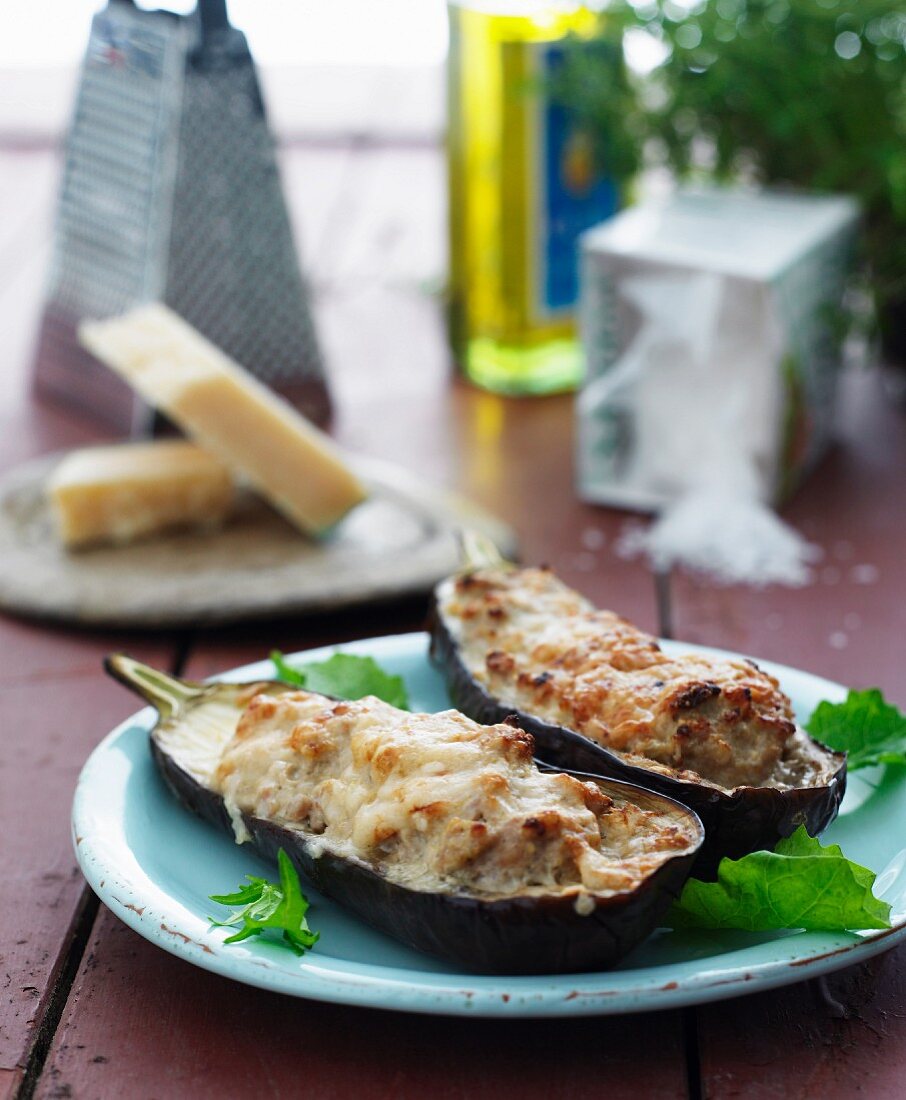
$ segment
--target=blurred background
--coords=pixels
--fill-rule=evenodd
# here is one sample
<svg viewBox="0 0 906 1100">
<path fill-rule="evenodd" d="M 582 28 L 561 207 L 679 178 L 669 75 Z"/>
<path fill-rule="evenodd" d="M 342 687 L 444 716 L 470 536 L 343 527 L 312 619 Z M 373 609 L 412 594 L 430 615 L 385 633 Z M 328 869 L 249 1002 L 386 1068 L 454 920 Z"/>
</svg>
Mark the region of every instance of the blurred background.
<svg viewBox="0 0 906 1100">
<path fill-rule="evenodd" d="M 893 0 L 602 0 L 595 3 L 478 0 L 450 6 L 454 34 L 464 46 L 457 79 L 491 65 L 490 41 L 557 41 L 568 46 L 595 38 L 610 51 L 573 50 L 572 62 L 544 92 L 566 106 L 586 137 L 594 169 L 615 179 L 623 188 L 621 202 L 632 202 L 666 180 L 694 175 L 852 194 L 860 200 L 865 221 L 862 248 L 869 291 L 888 352 L 902 358 L 906 257 L 906 160 L 904 88 L 906 16 Z M 244 32 L 258 66 L 272 130 L 279 144 L 396 141 L 417 146 L 440 143 L 460 108 L 454 95 L 445 103 L 444 76 L 450 44 L 448 5 L 442 0 L 229 0 L 230 19 Z M 58 147 L 65 137 L 96 0 L 11 0 L 9 29 L 0 43 L 0 144 L 4 149 Z M 413 261 L 412 275 L 442 280 L 447 267 L 440 250 Z M 175 0 L 164 7 L 186 15 L 196 6 L 189 0 Z M 427 237 L 439 246 L 444 235 L 435 224 Z M 296 178 L 286 180 L 292 204 L 296 206 Z M 307 200 L 313 216 L 321 196 L 311 193 Z M 318 256 L 311 242 L 309 260 L 317 272 Z M 317 193 L 320 181 L 309 176 L 308 189 Z M 468 27 L 468 13 L 487 27 Z M 486 34 L 483 55 L 475 40 Z"/>
<path fill-rule="evenodd" d="M 844 361 L 887 364 L 890 401 L 902 400 L 906 329 L 906 15 L 894 0 L 620 0 L 587 4 L 548 0 L 229 0 L 229 20 L 246 37 L 257 71 L 277 158 L 292 238 L 318 340 L 305 369 L 325 377 L 340 438 L 369 453 L 390 454 L 409 406 L 412 432 L 457 431 L 450 377 L 505 395 L 538 395 L 586 389 L 577 405 L 577 491 L 582 499 L 650 510 L 714 483 L 713 469 L 733 472 L 718 488 L 766 503 L 782 503 L 820 458 L 830 438 L 838 368 Z M 8 334 L 6 386 L 29 388 L 34 360 L 56 398 L 68 398 L 57 306 L 85 316 L 124 309 L 134 293 L 103 307 L 82 290 L 98 283 L 117 234 L 124 253 L 139 251 L 116 220 L 125 211 L 117 177 L 92 143 L 105 136 L 98 71 L 147 78 L 138 38 L 117 40 L 125 10 L 153 17 L 155 5 L 113 0 L 101 17 L 96 0 L 11 0 L 0 55 L 0 321 Z M 666 441 L 684 392 L 720 393 L 707 463 Z M 191 216 L 202 250 L 217 233 L 204 225 L 205 210 L 232 188 L 235 210 L 255 186 L 208 157 L 203 191 Z M 223 26 L 209 34 L 213 61 L 193 61 L 196 4 L 183 0 L 167 8 L 185 17 L 187 70 L 213 71 L 229 51 Z M 191 286 L 180 302 L 172 255 L 165 299 L 216 341 L 229 343 L 193 304 Z M 145 251 L 179 238 L 181 185 L 168 197 L 163 229 L 142 228 Z M 170 128 L 155 122 L 186 163 L 185 99 Z M 255 362 L 256 352 L 239 344 L 226 350 L 280 388 L 285 378 Z M 734 409 L 756 410 L 761 425 L 733 451 L 741 430 Z M 509 411 L 486 403 L 482 431 L 490 441 Z M 449 455 L 440 447 L 430 476 L 449 483 Z M 667 385 L 657 372 L 667 363 L 686 363 Z M 326 404 L 300 402 L 314 417 L 326 415 Z M 731 373 L 756 346 L 763 358 Z M 660 471 L 644 451 L 663 448 Z M 127 117 L 128 97 L 107 100 Z M 92 391 L 89 412 L 104 413 Z"/>
<path fill-rule="evenodd" d="M 439 138 L 443 125 L 443 68 L 448 42 L 446 8 L 444 0 L 382 0 L 377 4 L 355 0 L 231 0 L 229 10 L 231 21 L 245 33 L 262 73 L 268 107 L 276 132 L 287 139 L 318 135 L 344 136 L 365 132 Z M 0 103 L 0 126 L 5 139 L 33 140 L 61 139 L 70 116 L 78 69 L 84 54 L 91 18 L 102 5 L 93 0 L 12 0 L 11 30 L 0 45 L 0 70 L 3 93 Z M 138 7 L 151 10 L 161 7 L 185 14 L 196 7 L 191 0 L 178 0 L 165 4 L 140 3 Z"/>
</svg>

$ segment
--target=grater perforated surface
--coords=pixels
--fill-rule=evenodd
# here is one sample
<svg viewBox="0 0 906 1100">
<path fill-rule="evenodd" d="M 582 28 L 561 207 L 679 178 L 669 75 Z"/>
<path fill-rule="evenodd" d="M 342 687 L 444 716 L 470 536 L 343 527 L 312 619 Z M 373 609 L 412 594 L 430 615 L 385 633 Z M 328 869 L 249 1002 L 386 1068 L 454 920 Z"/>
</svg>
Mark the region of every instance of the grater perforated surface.
<svg viewBox="0 0 906 1100">
<path fill-rule="evenodd" d="M 68 138 L 45 307 L 36 355 L 35 382 L 40 390 L 78 405 L 124 428 L 145 428 L 148 420 L 136 397 L 77 343 L 76 331 L 82 319 L 108 317 L 148 300 L 163 300 L 254 374 L 281 391 L 319 423 L 329 417 L 330 403 L 304 279 L 300 270 L 254 65 L 243 35 L 228 24 L 222 5 L 201 0 L 203 18 L 139 9 L 126 0 L 112 0 L 94 17 Z"/>
<path fill-rule="evenodd" d="M 77 316 L 105 316 L 121 311 L 137 301 L 157 296 L 162 288 L 177 149 L 170 139 L 179 113 L 188 29 L 183 21 L 141 11 L 120 3 L 95 15 L 69 134 L 56 226 L 56 237 L 47 297 L 60 308 Z"/>
<path fill-rule="evenodd" d="M 181 129 L 165 300 L 191 323 L 259 377 L 272 384 L 290 383 L 322 373 L 321 359 L 309 313 L 307 291 L 299 269 L 270 135 L 265 123 L 257 79 L 248 53 L 225 66 L 201 69 L 191 62 L 185 75 Z"/>
</svg>

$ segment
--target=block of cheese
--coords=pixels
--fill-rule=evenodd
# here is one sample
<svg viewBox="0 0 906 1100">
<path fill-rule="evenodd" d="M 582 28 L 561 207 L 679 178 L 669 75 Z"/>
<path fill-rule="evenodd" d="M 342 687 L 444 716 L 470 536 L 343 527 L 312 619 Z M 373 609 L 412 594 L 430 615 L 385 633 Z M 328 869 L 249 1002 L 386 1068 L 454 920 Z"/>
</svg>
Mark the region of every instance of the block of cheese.
<svg viewBox="0 0 906 1100">
<path fill-rule="evenodd" d="M 216 527 L 228 516 L 234 501 L 234 484 L 229 469 L 215 457 L 191 443 L 181 440 L 158 441 L 94 447 L 73 452 L 61 461 L 48 482 L 48 492 L 61 540 L 70 550 L 103 543 L 122 544 L 175 528 Z"/>
<path fill-rule="evenodd" d="M 365 497 L 365 490 L 328 437 L 166 306 L 156 303 L 136 308 L 123 316 L 104 321 L 82 323 L 78 334 L 85 347 L 132 385 L 145 400 L 168 415 L 184 432 L 246 479 L 302 531 L 315 534 L 325 531 Z"/>
</svg>

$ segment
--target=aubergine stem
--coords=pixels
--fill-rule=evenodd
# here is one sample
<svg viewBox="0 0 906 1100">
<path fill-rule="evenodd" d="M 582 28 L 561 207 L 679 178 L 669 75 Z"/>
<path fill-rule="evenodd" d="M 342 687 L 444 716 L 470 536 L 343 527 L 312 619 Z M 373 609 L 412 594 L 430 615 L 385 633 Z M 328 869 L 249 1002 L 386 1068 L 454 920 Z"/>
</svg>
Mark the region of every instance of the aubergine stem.
<svg viewBox="0 0 906 1100">
<path fill-rule="evenodd" d="M 157 709 L 162 719 L 166 720 L 179 714 L 187 704 L 197 699 L 209 690 L 209 686 L 180 680 L 123 654 L 113 654 L 106 658 L 104 664 L 109 674 L 143 698 Z"/>
<path fill-rule="evenodd" d="M 468 572 L 482 568 L 492 567 L 499 568 L 515 568 L 514 564 L 503 557 L 493 540 L 487 535 L 472 528 L 463 528 L 459 533 L 460 549 L 462 561 L 461 572 Z"/>
</svg>

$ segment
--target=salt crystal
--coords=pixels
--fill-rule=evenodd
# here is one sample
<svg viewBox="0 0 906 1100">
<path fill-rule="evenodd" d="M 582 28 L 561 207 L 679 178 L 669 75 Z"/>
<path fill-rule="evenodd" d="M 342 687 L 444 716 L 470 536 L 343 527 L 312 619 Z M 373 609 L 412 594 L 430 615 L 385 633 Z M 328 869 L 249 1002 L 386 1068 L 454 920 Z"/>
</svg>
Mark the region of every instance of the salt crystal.
<svg viewBox="0 0 906 1100">
<path fill-rule="evenodd" d="M 592 572 L 597 566 L 597 559 L 595 555 L 584 551 L 568 553 L 563 554 L 561 561 L 564 568 L 581 572 Z"/>
<path fill-rule="evenodd" d="M 646 548 L 646 528 L 636 520 L 629 520 L 622 527 L 613 548 L 616 555 L 622 559 L 629 560 L 645 554 Z"/>
<path fill-rule="evenodd" d="M 851 580 L 856 584 L 865 585 L 871 585 L 878 581 L 880 574 L 878 567 L 872 564 L 866 563 L 853 566 L 850 572 Z"/>
</svg>

